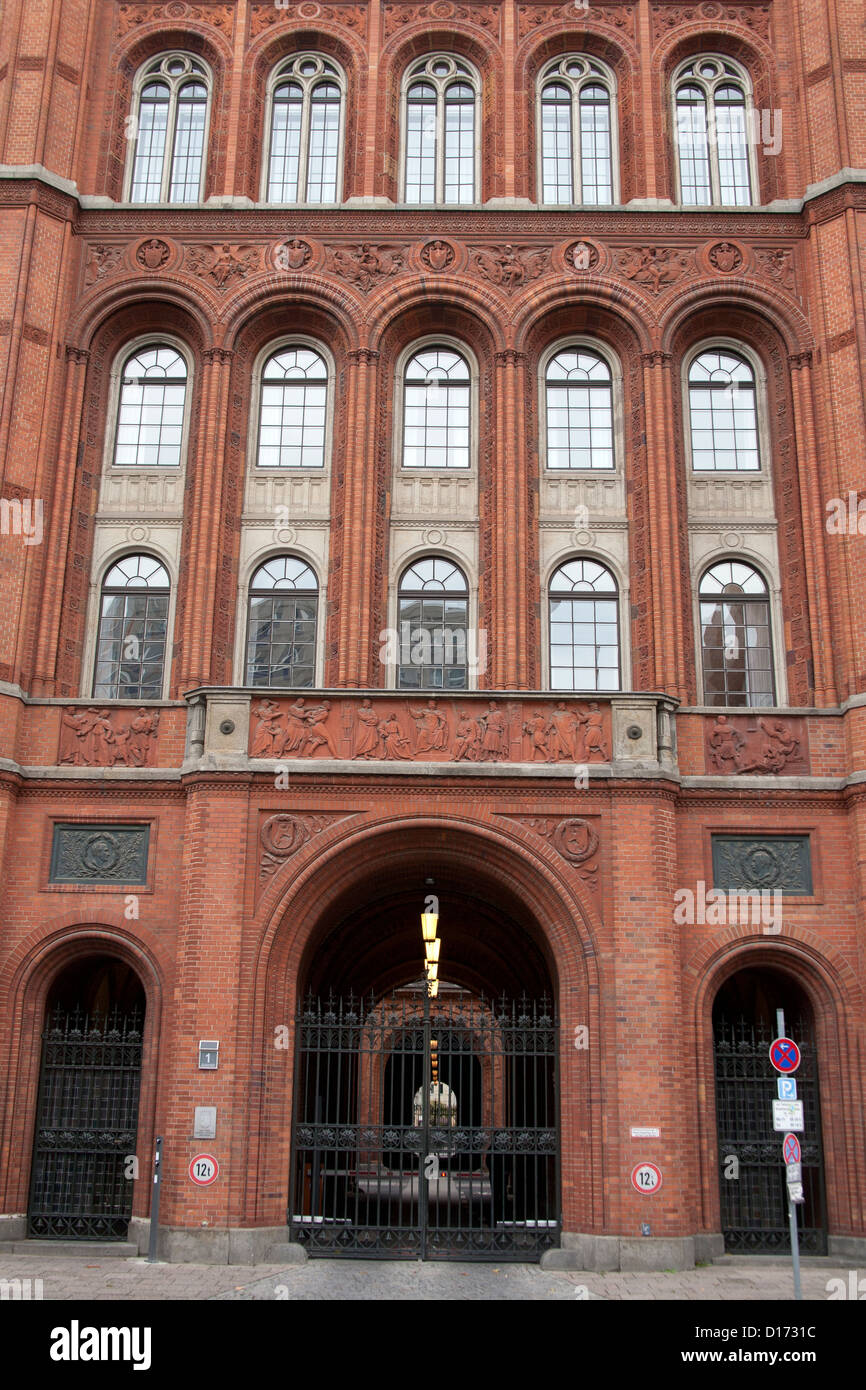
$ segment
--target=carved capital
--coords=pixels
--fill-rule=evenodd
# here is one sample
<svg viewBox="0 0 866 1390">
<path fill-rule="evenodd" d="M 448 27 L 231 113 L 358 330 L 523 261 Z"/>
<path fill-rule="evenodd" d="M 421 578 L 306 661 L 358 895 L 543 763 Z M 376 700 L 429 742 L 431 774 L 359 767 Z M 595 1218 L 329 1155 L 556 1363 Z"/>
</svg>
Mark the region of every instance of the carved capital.
<svg viewBox="0 0 866 1390">
<path fill-rule="evenodd" d="M 234 354 L 232 350 L 219 347 L 211 347 L 202 350 L 202 359 L 207 364 L 224 364 L 230 362 L 233 358 Z"/>
<path fill-rule="evenodd" d="M 812 353 L 810 349 L 802 352 L 788 355 L 788 362 L 792 370 L 799 370 L 805 367 L 811 367 L 812 359 Z"/>
<path fill-rule="evenodd" d="M 527 360 L 527 354 L 513 348 L 509 348 L 495 353 L 494 359 L 497 366 L 506 366 L 517 367 L 525 364 Z"/>
<path fill-rule="evenodd" d="M 65 349 L 65 357 L 67 361 L 73 361 L 79 364 L 84 364 L 88 362 L 90 358 L 90 354 L 89 350 L 70 344 L 66 344 Z"/>
<path fill-rule="evenodd" d="M 346 356 L 348 361 L 358 364 L 367 365 L 373 365 L 378 362 L 380 355 L 378 351 L 368 348 L 358 348 L 347 352 Z"/>
<path fill-rule="evenodd" d="M 669 367 L 672 359 L 672 354 L 661 350 L 652 350 L 641 354 L 641 361 L 644 365 L 652 367 L 658 366 Z"/>
</svg>

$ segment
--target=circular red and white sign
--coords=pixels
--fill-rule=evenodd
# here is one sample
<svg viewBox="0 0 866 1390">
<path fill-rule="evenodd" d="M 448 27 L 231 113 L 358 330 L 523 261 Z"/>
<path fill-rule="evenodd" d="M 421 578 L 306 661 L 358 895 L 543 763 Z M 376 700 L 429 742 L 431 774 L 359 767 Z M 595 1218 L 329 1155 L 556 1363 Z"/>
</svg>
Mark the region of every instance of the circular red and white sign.
<svg viewBox="0 0 866 1390">
<path fill-rule="evenodd" d="M 197 1155 L 189 1162 L 189 1177 L 195 1185 L 205 1186 L 209 1185 L 215 1181 L 219 1174 L 219 1164 L 214 1156 L 202 1153 Z"/>
<path fill-rule="evenodd" d="M 639 1192 L 646 1195 L 657 1192 L 662 1184 L 662 1172 L 653 1162 L 641 1162 L 634 1167 L 631 1174 L 631 1181 L 634 1188 Z"/>
<path fill-rule="evenodd" d="M 792 1163 L 797 1163 L 801 1161 L 801 1148 L 799 1140 L 796 1134 L 790 1133 L 785 1133 L 783 1141 L 783 1155 L 786 1165 Z"/>
<path fill-rule="evenodd" d="M 793 1074 L 799 1067 L 801 1059 L 800 1051 L 796 1043 L 787 1037 L 778 1037 L 770 1044 L 769 1055 L 771 1063 L 776 1070 L 783 1074 Z"/>
</svg>

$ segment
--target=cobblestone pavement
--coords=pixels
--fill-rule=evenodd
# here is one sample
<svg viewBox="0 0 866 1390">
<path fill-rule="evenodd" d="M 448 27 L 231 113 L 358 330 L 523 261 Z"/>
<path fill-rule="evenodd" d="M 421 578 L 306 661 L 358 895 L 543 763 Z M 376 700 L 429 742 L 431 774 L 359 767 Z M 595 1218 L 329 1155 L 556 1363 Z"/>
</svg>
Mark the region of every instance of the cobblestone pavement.
<svg viewBox="0 0 866 1390">
<path fill-rule="evenodd" d="M 18 1255 L 0 1257 L 0 1279 L 42 1279 L 44 1300 L 279 1300 L 306 1301 L 364 1300 L 676 1300 L 719 1301 L 736 1300 L 787 1301 L 794 1297 L 790 1262 L 734 1262 L 729 1266 L 713 1265 L 679 1273 L 613 1273 L 547 1272 L 534 1265 L 315 1260 L 303 1265 L 222 1266 L 187 1264 L 149 1264 L 142 1259 L 105 1259 L 90 1261 L 82 1257 L 45 1258 Z M 826 1301 L 828 1280 L 840 1277 L 849 1286 L 848 1267 L 806 1264 L 803 1269 L 804 1299 Z"/>
</svg>

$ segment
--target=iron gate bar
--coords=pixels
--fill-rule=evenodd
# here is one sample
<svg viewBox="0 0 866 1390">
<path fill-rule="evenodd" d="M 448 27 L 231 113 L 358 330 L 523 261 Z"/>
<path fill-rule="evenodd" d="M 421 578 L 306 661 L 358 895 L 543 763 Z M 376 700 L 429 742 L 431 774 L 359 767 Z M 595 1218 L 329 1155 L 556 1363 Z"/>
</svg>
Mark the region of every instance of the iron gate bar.
<svg viewBox="0 0 866 1390">
<path fill-rule="evenodd" d="M 291 1186 L 288 1219 L 291 1238 L 303 1244 L 311 1255 L 335 1257 L 532 1260 L 559 1243 L 561 1223 L 559 1200 L 558 1029 L 548 1000 L 499 1001 L 495 1006 L 463 990 L 429 1001 L 422 988 L 406 987 L 385 998 L 306 998 L 297 1014 Z M 430 1043 L 436 1038 L 439 1083 L 431 1088 Z M 434 1176 L 424 1175 L 435 1159 Z"/>
<path fill-rule="evenodd" d="M 782 1146 L 783 1135 L 772 1128 L 772 1101 L 776 1095 L 776 1073 L 769 1060 L 769 1047 L 775 1035 L 768 1023 L 740 1014 L 734 1017 L 720 1016 L 714 1023 L 714 1052 L 722 1227 L 726 1251 L 741 1253 L 789 1253 L 791 1248 Z M 802 1058 L 797 1074 L 798 1098 L 803 1099 L 805 1131 L 800 1137 L 805 1204 L 799 1208 L 799 1240 L 802 1254 L 821 1255 L 827 1252 L 825 1197 L 816 1047 L 808 1019 L 788 1020 L 789 1035 L 797 1039 Z M 738 1160 L 738 1179 L 725 1177 L 726 1161 L 733 1156 Z"/>
<path fill-rule="evenodd" d="M 141 1021 L 138 1011 L 123 1013 L 115 1007 L 108 1015 L 56 1009 L 44 1028 L 28 1213 L 29 1235 L 43 1239 L 122 1240 L 127 1237 L 134 1188 L 124 1172 L 124 1158 L 135 1153 L 142 1044 Z"/>
</svg>

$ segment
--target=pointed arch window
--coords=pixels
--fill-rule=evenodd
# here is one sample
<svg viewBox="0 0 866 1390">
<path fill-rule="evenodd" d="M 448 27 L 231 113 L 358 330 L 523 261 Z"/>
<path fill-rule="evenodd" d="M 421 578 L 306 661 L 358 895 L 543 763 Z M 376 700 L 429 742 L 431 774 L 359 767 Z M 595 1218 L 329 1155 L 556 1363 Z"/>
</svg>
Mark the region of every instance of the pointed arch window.
<svg viewBox="0 0 866 1390">
<path fill-rule="evenodd" d="M 410 68 L 404 81 L 404 202 L 414 204 L 429 203 L 464 204 L 477 202 L 477 101 L 481 86 L 474 69 L 464 60 L 447 54 L 422 59 Z"/>
<path fill-rule="evenodd" d="M 181 465 L 187 380 L 187 364 L 176 348 L 167 344 L 155 344 L 139 349 L 126 360 L 122 371 L 113 463 L 118 466 L 177 467 Z"/>
<path fill-rule="evenodd" d="M 156 58 L 144 67 L 136 80 L 131 128 L 127 133 L 133 137 L 133 151 L 129 176 L 128 201 L 142 203 L 193 203 L 201 201 L 204 183 L 206 142 L 211 84 L 210 72 L 201 61 L 183 53 L 173 53 Z"/>
<path fill-rule="evenodd" d="M 246 685 L 260 687 L 309 688 L 315 684 L 316 640 L 318 613 L 318 581 L 311 567 L 297 557 L 286 555 L 268 560 L 255 571 L 249 589 Z"/>
<path fill-rule="evenodd" d="M 723 57 L 705 55 L 691 60 L 679 69 L 673 82 L 680 203 L 689 206 L 747 206 L 753 204 L 757 186 L 750 135 L 755 126 L 749 78 L 739 65 Z"/>
<path fill-rule="evenodd" d="M 704 572 L 699 588 L 699 598 L 704 695 L 704 703 L 713 706 L 768 707 L 775 703 L 771 631 L 770 600 L 765 579 L 755 568 L 742 562 L 726 560 L 715 564 Z"/>
<path fill-rule="evenodd" d="M 613 575 L 604 565 L 585 559 L 574 559 L 560 566 L 552 576 L 549 589 L 550 649 L 550 685 L 553 690 L 580 690 L 612 691 L 620 689 L 620 663 L 617 583 Z"/>
<path fill-rule="evenodd" d="M 544 204 L 611 204 L 614 200 L 614 127 L 615 81 L 612 73 L 603 63 L 578 55 L 554 60 L 543 71 L 539 83 L 540 105 L 540 146 L 541 200 Z"/>
<path fill-rule="evenodd" d="M 93 697 L 101 699 L 162 699 L 163 690 L 170 586 L 169 574 L 158 560 L 148 554 L 132 554 L 120 559 L 107 571 L 102 585 L 93 692 Z"/>
<path fill-rule="evenodd" d="M 757 418 L 755 373 L 748 359 L 733 351 L 713 348 L 701 352 L 690 364 L 688 375 L 689 413 L 690 418 L 692 465 L 693 471 L 759 471 L 761 466 Z"/>
<path fill-rule="evenodd" d="M 279 66 L 271 80 L 266 191 L 264 195 L 269 202 L 296 202 L 321 205 L 338 203 L 342 190 L 341 167 L 346 82 L 344 75 L 335 62 L 315 54 L 306 53 L 293 56 Z"/>
<path fill-rule="evenodd" d="M 327 366 L 321 355 L 307 345 L 284 347 L 267 360 L 262 371 L 260 416 L 257 461 L 258 467 L 323 468 L 325 463 L 325 448 L 328 376 Z"/>
<path fill-rule="evenodd" d="M 614 469 L 612 379 L 610 365 L 601 355 L 583 347 L 565 347 L 550 358 L 545 374 L 547 467 L 551 469 Z"/>
<path fill-rule="evenodd" d="M 398 619 L 400 660 L 397 673 L 397 688 L 413 690 L 427 689 L 440 690 L 466 689 L 468 685 L 468 659 L 467 644 L 469 593 L 465 575 L 453 562 L 443 557 L 428 557 L 417 561 L 404 572 L 398 588 Z"/>
</svg>

